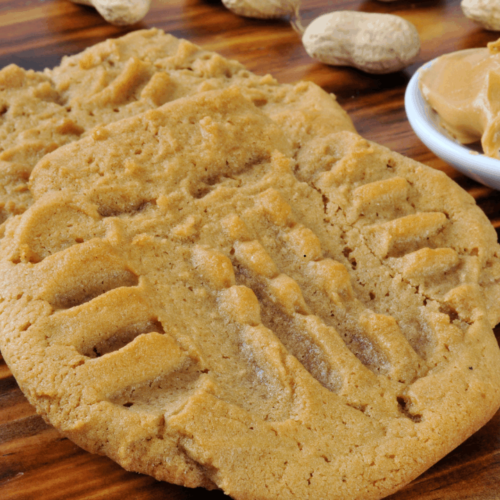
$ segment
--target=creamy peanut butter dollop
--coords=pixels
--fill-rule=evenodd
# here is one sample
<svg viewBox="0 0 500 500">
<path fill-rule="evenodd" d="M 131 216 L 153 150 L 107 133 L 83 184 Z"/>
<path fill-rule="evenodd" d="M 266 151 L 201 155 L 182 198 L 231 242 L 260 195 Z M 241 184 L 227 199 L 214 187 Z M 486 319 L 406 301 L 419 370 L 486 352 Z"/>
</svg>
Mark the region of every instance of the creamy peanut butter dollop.
<svg viewBox="0 0 500 500">
<path fill-rule="evenodd" d="M 466 50 L 445 55 L 437 59 L 429 68 L 422 70 L 419 80 L 422 93 L 429 104 L 438 114 L 442 127 L 463 144 L 469 144 L 480 140 L 485 155 L 500 159 L 500 40 L 488 44 L 488 48 Z"/>
</svg>

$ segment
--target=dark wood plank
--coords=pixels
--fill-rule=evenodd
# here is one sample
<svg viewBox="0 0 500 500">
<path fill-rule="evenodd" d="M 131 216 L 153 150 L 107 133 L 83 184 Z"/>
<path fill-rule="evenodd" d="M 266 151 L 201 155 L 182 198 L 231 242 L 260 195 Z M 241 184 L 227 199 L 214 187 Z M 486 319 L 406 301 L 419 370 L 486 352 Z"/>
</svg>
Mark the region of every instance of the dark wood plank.
<svg viewBox="0 0 500 500">
<path fill-rule="evenodd" d="M 480 185 L 457 172 L 433 155 L 416 137 L 406 119 L 403 102 L 405 88 L 409 79 L 421 64 L 443 53 L 471 47 L 480 47 L 497 38 L 497 34 L 482 30 L 462 15 L 459 0 L 402 0 L 386 3 L 369 0 L 304 0 L 303 18 L 306 25 L 318 15 L 334 10 L 361 10 L 367 12 L 395 13 L 413 22 L 417 27 L 422 39 L 422 50 L 417 63 L 394 75 L 372 76 L 350 68 L 331 68 L 315 62 L 307 56 L 297 35 L 286 20 L 268 21 L 245 19 L 228 12 L 218 0 L 153 0 L 152 9 L 144 20 L 133 27 L 121 28 L 109 25 L 91 8 L 72 4 L 67 0 L 0 0 L 0 67 L 11 63 L 37 70 L 57 65 L 63 55 L 76 53 L 106 38 L 120 36 L 134 29 L 158 27 L 240 61 L 259 74 L 271 73 L 282 82 L 292 82 L 301 79 L 313 81 L 337 96 L 340 103 L 350 114 L 359 132 L 366 137 L 447 173 L 474 197 L 495 226 L 500 229 L 500 193 Z M 217 491 L 193 490 L 158 482 L 149 477 L 125 471 L 107 458 L 89 454 L 63 437 L 37 415 L 20 391 L 5 362 L 0 357 L 0 497 L 4 500 L 130 499 L 139 500 L 221 500 L 228 497 Z M 482 429 L 401 492 L 391 496 L 391 500 L 500 500 L 500 412 Z"/>
</svg>

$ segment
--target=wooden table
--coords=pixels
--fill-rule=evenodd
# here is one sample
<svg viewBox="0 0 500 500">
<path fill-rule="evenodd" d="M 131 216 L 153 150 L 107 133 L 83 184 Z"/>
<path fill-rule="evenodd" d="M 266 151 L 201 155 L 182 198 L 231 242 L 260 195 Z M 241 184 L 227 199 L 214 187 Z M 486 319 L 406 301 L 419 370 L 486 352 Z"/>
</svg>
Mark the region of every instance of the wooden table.
<svg viewBox="0 0 500 500">
<path fill-rule="evenodd" d="M 67 0 L 0 0 L 0 68 L 11 63 L 37 70 L 57 65 L 63 55 L 79 52 L 90 45 L 135 29 L 158 27 L 229 57 L 238 59 L 256 73 L 264 74 L 270 72 L 282 82 L 291 82 L 301 79 L 314 81 L 328 91 L 336 94 L 340 103 L 350 114 L 359 132 L 364 136 L 447 173 L 474 197 L 496 227 L 500 229 L 500 194 L 463 176 L 434 156 L 415 136 L 406 118 L 403 102 L 404 91 L 410 77 L 421 64 L 443 53 L 473 47 L 481 47 L 500 36 L 483 30 L 463 16 L 458 0 L 401 0 L 391 3 L 382 3 L 375 0 L 304 0 L 303 17 L 306 25 L 319 15 L 329 11 L 346 9 L 398 14 L 414 23 L 422 38 L 422 49 L 418 61 L 406 70 L 392 75 L 372 76 L 350 68 L 332 68 L 316 63 L 306 55 L 299 38 L 286 21 L 264 21 L 241 18 L 227 11 L 218 0 L 153 0 L 152 8 L 145 20 L 131 28 L 118 28 L 105 23 L 93 9 L 72 4 Z M 223 493 L 189 489 L 158 482 L 147 476 L 126 472 L 110 460 L 84 452 L 37 416 L 20 391 L 6 364 L 0 357 L 0 500 L 21 500 L 119 499 L 212 500 L 227 498 Z M 475 435 L 402 491 L 390 498 L 394 500 L 500 500 L 500 412 Z"/>
</svg>

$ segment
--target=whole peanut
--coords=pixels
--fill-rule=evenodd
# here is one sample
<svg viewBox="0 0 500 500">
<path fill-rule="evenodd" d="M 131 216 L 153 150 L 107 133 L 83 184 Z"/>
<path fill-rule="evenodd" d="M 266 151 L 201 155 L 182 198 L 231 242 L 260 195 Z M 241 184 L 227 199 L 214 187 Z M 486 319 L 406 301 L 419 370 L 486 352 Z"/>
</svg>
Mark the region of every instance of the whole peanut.
<svg viewBox="0 0 500 500">
<path fill-rule="evenodd" d="M 150 7 L 151 0 L 70 0 L 75 3 L 92 6 L 98 11 L 105 20 L 114 25 L 129 25 L 134 24 L 143 18 L 147 13 Z"/>
<path fill-rule="evenodd" d="M 467 17 L 476 22 L 486 29 L 494 31 L 500 31 L 500 0 L 463 0 L 461 6 L 464 13 Z"/>
<path fill-rule="evenodd" d="M 414 62 L 418 55 L 420 48 L 420 40 L 416 28 L 406 20 L 394 15 L 348 11 L 338 11 L 321 16 L 313 21 L 305 30 L 302 41 L 306 50 L 310 56 L 330 65 L 351 66 L 369 73 L 380 74 L 395 72 L 400 70 Z"/>
<path fill-rule="evenodd" d="M 277 18 L 292 14 L 294 14 L 298 9 L 301 0 L 222 0 L 223 4 L 234 13 L 240 16 L 264 19 Z"/>
</svg>

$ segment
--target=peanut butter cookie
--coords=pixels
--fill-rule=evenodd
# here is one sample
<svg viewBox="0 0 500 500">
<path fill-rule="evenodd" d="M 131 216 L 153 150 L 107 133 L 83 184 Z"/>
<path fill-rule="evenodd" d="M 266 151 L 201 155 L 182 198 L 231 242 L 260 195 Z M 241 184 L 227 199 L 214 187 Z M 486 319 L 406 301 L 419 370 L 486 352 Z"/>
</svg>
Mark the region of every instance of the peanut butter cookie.
<svg viewBox="0 0 500 500">
<path fill-rule="evenodd" d="M 265 112 L 281 123 L 298 143 L 311 134 L 325 134 L 341 130 L 354 130 L 353 124 L 333 97 L 311 83 L 304 82 L 294 85 L 280 85 L 270 76 L 258 76 L 246 70 L 240 63 L 226 59 L 215 53 L 207 51 L 185 40 L 180 40 L 159 30 L 152 29 L 133 32 L 121 38 L 100 43 L 76 55 L 64 58 L 60 66 L 42 73 L 26 71 L 12 64 L 0 71 L 0 224 L 13 215 L 23 213 L 33 201 L 26 182 L 33 167 L 47 153 L 87 135 L 99 126 L 144 112 L 185 96 L 236 85 Z M 0 226 L 0 236 L 4 229 Z"/>
<path fill-rule="evenodd" d="M 445 175 L 367 141 L 350 132 L 302 136 L 299 142 L 281 123 L 258 107 L 246 92 L 233 87 L 179 99 L 152 111 L 102 127 L 42 158 L 32 173 L 30 186 L 35 202 L 24 214 L 10 218 L 0 248 L 0 346 L 23 391 L 44 418 L 85 449 L 108 455 L 126 468 L 186 486 L 218 487 L 236 499 L 379 499 L 402 487 L 481 427 L 500 406 L 500 351 L 490 326 L 498 319 L 487 312 L 487 295 L 499 293 L 493 271 L 497 251 L 496 234 L 472 198 Z"/>
</svg>

